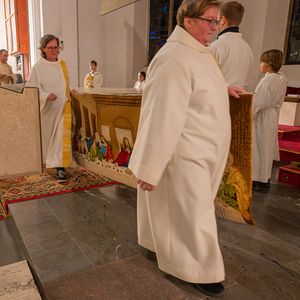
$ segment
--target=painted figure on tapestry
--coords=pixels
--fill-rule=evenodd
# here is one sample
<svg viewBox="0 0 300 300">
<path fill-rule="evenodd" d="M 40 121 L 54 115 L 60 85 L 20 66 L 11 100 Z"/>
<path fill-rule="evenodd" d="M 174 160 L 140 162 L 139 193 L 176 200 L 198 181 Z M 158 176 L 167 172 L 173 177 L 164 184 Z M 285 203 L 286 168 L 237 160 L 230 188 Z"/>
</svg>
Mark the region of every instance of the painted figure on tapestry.
<svg viewBox="0 0 300 300">
<path fill-rule="evenodd" d="M 95 162 L 97 160 L 103 160 L 104 158 L 104 156 L 100 150 L 100 149 L 97 143 L 100 141 L 100 137 L 98 133 L 96 132 L 94 136 L 92 138 L 92 142 L 93 142 L 90 148 L 89 157 L 91 161 Z"/>
<path fill-rule="evenodd" d="M 128 138 L 126 137 L 123 138 L 123 143 L 121 146 L 121 152 L 119 153 L 117 158 L 115 162 L 118 166 L 128 167 L 129 162 L 131 157 L 132 151 L 132 149 Z"/>
<path fill-rule="evenodd" d="M 114 156 L 111 147 L 109 143 L 104 137 L 101 133 L 99 141 L 97 143 L 99 147 L 101 152 L 103 155 L 105 160 L 109 162 L 113 162 L 114 160 Z"/>
<path fill-rule="evenodd" d="M 86 135 L 85 129 L 82 126 L 80 130 L 81 135 L 79 139 L 78 146 L 79 144 L 79 152 L 83 154 L 87 154 L 89 153 L 89 149 L 92 143 L 92 139 L 87 138 Z"/>
</svg>

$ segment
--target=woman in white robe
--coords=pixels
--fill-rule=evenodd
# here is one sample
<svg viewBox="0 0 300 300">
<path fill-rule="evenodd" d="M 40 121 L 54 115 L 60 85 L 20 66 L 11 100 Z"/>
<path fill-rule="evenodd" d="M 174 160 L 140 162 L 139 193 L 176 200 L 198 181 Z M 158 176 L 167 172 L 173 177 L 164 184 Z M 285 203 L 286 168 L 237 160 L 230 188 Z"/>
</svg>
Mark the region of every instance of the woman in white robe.
<svg viewBox="0 0 300 300">
<path fill-rule="evenodd" d="M 59 39 L 52 35 L 45 35 L 40 42 L 41 59 L 33 66 L 26 85 L 39 88 L 40 100 L 42 138 L 43 162 L 46 168 L 57 168 L 58 172 L 58 182 L 66 182 L 64 167 L 69 167 L 71 160 L 71 132 L 67 133 L 69 137 L 67 141 L 65 157 L 68 159 L 64 163 L 64 129 L 66 116 L 65 109 L 67 102 L 70 106 L 70 95 L 67 91 L 69 86 L 66 73 L 66 63 L 57 59 L 59 52 Z M 71 94 L 77 91 L 73 90 L 72 89 Z M 67 118 L 70 118 L 69 113 Z"/>
<path fill-rule="evenodd" d="M 139 180 L 138 197 L 138 241 L 140 245 L 156 253 L 159 267 L 163 271 L 188 282 L 194 283 L 201 291 L 213 296 L 222 293 L 224 289 L 221 283 L 225 275 L 222 256 L 218 243 L 217 229 L 214 206 L 214 201 L 227 160 L 231 135 L 231 129 L 227 86 L 217 63 L 206 45 L 210 40 L 212 32 L 216 30 L 216 21 L 218 13 L 218 1 L 198 1 L 201 7 L 194 7 L 194 1 L 187 0 L 180 6 L 177 17 L 178 24 L 167 42 L 153 59 L 148 69 L 147 82 L 143 94 L 138 132 L 129 167 Z M 194 18 L 187 15 L 190 10 L 194 11 Z M 206 21 L 197 19 L 197 16 L 210 19 Z M 184 4 L 189 5 L 191 9 L 185 11 Z M 234 89 L 242 93 L 241 89 Z"/>
<path fill-rule="evenodd" d="M 261 187 L 270 188 L 270 179 L 272 170 L 273 160 L 279 160 L 278 129 L 279 111 L 284 101 L 287 85 L 287 80 L 284 74 L 280 72 L 278 72 L 282 65 L 283 61 L 283 53 L 279 50 L 270 50 L 265 52 L 261 55 L 260 72 L 266 75 L 261 80 L 256 88 L 253 100 L 253 116 L 252 169 L 253 190 L 260 190 Z"/>
</svg>

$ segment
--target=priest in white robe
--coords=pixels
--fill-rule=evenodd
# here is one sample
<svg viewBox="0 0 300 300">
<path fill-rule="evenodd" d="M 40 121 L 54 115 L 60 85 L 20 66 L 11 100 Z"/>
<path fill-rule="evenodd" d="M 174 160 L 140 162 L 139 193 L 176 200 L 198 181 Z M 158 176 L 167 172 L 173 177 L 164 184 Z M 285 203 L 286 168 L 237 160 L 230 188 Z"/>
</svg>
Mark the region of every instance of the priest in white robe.
<svg viewBox="0 0 300 300">
<path fill-rule="evenodd" d="M 239 2 L 231 1 L 232 2 L 227 2 L 221 6 L 219 13 L 219 18 L 220 22 L 217 29 L 218 37 L 214 42 L 210 44 L 210 49 L 217 61 L 221 69 L 227 83 L 245 89 L 247 88 L 249 82 L 254 59 L 252 50 L 248 44 L 243 38 L 241 33 L 239 31 L 239 26 L 242 20 L 244 12 L 244 7 Z"/>
<path fill-rule="evenodd" d="M 46 168 L 57 168 L 58 182 L 66 182 L 65 167 L 69 166 L 71 162 L 71 99 L 69 89 L 68 74 L 66 65 L 64 61 L 58 60 L 59 48 L 59 39 L 52 35 L 45 35 L 40 42 L 41 59 L 33 66 L 26 85 L 39 88 L 42 138 L 43 162 Z M 75 91 L 71 90 L 72 95 Z"/>
<path fill-rule="evenodd" d="M 138 132 L 129 167 L 139 180 L 138 197 L 138 241 L 140 245 L 156 253 L 159 267 L 163 271 L 188 282 L 194 283 L 198 289 L 211 296 L 220 295 L 224 289 L 220 281 L 224 280 L 225 274 L 222 256 L 218 243 L 217 229 L 214 206 L 214 202 L 227 160 L 231 135 L 228 92 L 239 97 L 235 92 L 244 92 L 241 89 L 227 86 L 223 76 L 208 46 L 212 34 L 216 29 L 219 1 L 203 0 L 199 1 L 185 0 L 179 9 L 177 17 L 178 24 L 166 43 L 152 60 L 147 73 L 147 83 L 144 89 Z"/>
<path fill-rule="evenodd" d="M 279 111 L 284 101 L 287 85 L 287 80 L 284 74 L 279 71 L 283 62 L 283 53 L 279 50 L 274 49 L 265 52 L 261 55 L 260 72 L 265 75 L 261 80 L 256 88 L 253 100 L 253 108 L 252 161 L 252 170 L 253 190 L 259 191 L 262 188 L 270 188 L 270 180 L 273 164 L 273 160 L 279 160 L 278 131 Z"/>
</svg>

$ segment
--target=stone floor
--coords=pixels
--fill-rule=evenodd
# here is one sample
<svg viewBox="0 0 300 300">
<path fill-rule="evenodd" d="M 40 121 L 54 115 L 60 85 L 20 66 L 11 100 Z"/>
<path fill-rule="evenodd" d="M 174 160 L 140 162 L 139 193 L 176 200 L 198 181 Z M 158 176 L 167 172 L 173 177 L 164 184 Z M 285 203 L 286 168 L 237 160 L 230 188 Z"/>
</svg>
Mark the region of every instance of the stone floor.
<svg viewBox="0 0 300 300">
<path fill-rule="evenodd" d="M 124 185 L 116 185 L 22 202 L 8 205 L 13 217 L 0 222 L 0 267 L 26 259 L 33 268 L 37 285 L 41 288 L 44 283 L 131 256 L 141 253 L 147 258 L 147 251 L 137 244 L 136 227 L 136 190 Z M 240 300 L 261 299 L 299 299 L 300 289 L 300 189 L 276 182 L 278 167 L 285 164 L 281 162 L 274 165 L 270 189 L 253 193 L 252 210 L 257 227 L 218 219 L 219 240 L 223 255 L 226 272 L 225 286 L 227 291 L 220 299 Z M 170 281 L 182 290 L 188 300 L 201 299 L 211 299 L 195 289 L 192 285 L 165 274 Z"/>
</svg>

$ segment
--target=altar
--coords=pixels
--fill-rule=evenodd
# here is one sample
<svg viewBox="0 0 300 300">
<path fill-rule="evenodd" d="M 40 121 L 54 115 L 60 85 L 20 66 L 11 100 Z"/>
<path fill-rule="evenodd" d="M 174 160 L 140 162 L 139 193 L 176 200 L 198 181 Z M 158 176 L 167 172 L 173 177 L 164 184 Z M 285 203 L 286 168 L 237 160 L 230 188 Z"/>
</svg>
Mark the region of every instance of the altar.
<svg viewBox="0 0 300 300">
<path fill-rule="evenodd" d="M 137 188 L 137 180 L 129 168 L 128 165 L 137 135 L 142 93 L 134 89 L 100 87 L 88 89 L 77 87 L 78 93 L 74 94 L 72 100 L 73 104 L 74 118 L 73 130 L 74 134 L 73 155 L 78 164 L 91 171 L 108 177 L 112 179 L 133 187 Z M 251 213 L 252 185 L 251 163 L 252 143 L 252 93 L 241 94 L 240 100 L 230 96 L 230 110 L 232 125 L 232 136 L 230 154 L 222 182 L 215 203 L 217 215 L 223 218 L 250 224 L 254 224 Z"/>
</svg>

